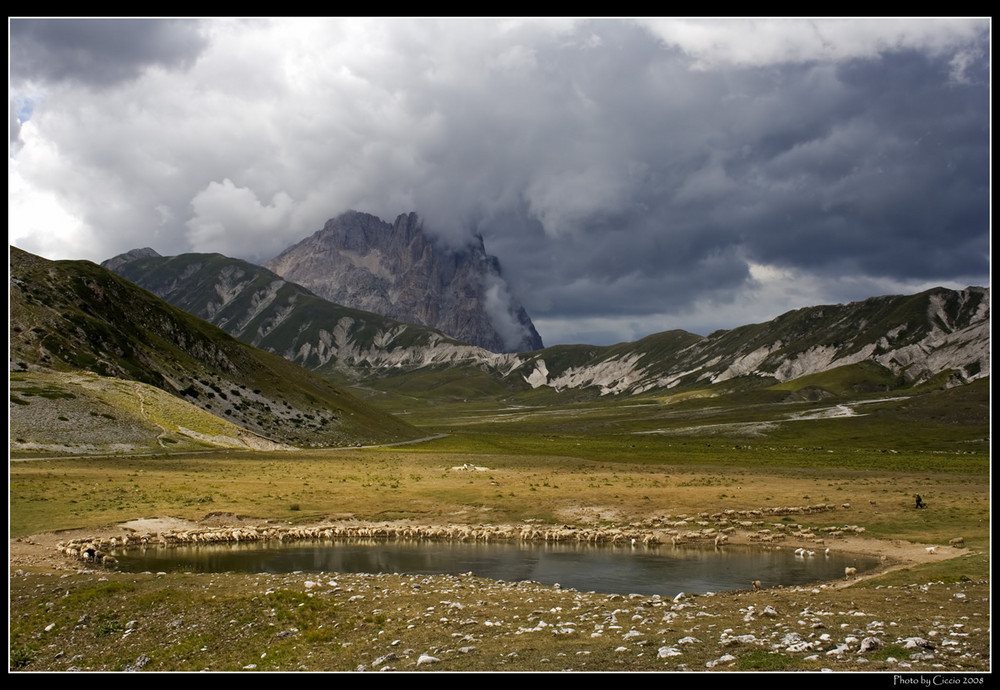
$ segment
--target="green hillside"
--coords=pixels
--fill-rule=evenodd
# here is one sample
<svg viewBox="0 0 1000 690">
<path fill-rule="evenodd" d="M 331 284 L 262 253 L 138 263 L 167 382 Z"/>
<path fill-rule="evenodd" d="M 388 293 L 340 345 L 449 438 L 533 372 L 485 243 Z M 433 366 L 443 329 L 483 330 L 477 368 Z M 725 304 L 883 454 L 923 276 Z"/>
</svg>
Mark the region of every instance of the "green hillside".
<svg viewBox="0 0 1000 690">
<path fill-rule="evenodd" d="M 361 401 L 317 375 L 275 355 L 250 347 L 214 326 L 171 305 L 105 269 L 86 261 L 48 261 L 11 247 L 11 371 L 88 372 L 153 386 L 255 434 L 281 444 L 322 447 L 412 439 L 417 432 L 405 423 Z"/>
</svg>

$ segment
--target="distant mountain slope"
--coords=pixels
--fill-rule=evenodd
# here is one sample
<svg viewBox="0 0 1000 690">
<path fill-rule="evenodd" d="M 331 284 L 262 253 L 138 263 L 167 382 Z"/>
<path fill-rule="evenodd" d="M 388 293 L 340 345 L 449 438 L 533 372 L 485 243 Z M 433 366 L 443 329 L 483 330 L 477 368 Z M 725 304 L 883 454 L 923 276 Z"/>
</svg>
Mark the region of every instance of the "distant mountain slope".
<svg viewBox="0 0 1000 690">
<path fill-rule="evenodd" d="M 345 307 L 330 302 L 262 267 L 216 254 L 187 254 L 163 258 L 150 249 L 132 251 L 103 262 L 122 276 L 178 307 L 210 322 L 247 343 L 282 356 L 306 368 L 354 379 L 392 368 L 471 364 L 476 366 L 497 358 L 483 349 L 460 342 L 426 326 L 406 324 L 372 313 Z"/>
<path fill-rule="evenodd" d="M 391 225 L 372 215 L 351 211 L 328 221 L 323 228 L 264 264 L 266 268 L 332 302 L 383 315 L 401 322 L 430 326 L 460 340 L 496 353 L 528 351 L 542 349 L 542 341 L 523 307 L 513 297 L 501 273 L 498 259 L 487 254 L 481 238 L 462 249 L 454 249 L 432 241 L 415 213 L 400 215 Z"/>
<path fill-rule="evenodd" d="M 49 261 L 10 247 L 11 371 L 85 371 L 151 385 L 189 402 L 248 431 L 278 443 L 300 446 L 329 446 L 414 438 L 418 432 L 408 425 L 338 389 L 324 379 L 280 357 L 250 347 L 208 323 L 174 307 L 107 270 L 86 261 Z"/>
<path fill-rule="evenodd" d="M 873 362 L 898 377 L 900 385 L 916 385 L 946 371 L 958 384 L 990 375 L 990 301 L 988 288 L 972 287 L 959 291 L 937 288 L 916 295 L 877 297 L 851 304 L 810 307 L 789 312 L 771 321 L 718 332 L 704 338 L 681 332 L 661 333 L 633 343 L 592 350 L 593 356 L 586 362 L 569 362 L 545 350 L 522 357 L 524 364 L 517 371 L 533 386 L 550 386 L 556 389 L 595 385 L 602 394 L 637 393 L 657 389 L 704 387 L 737 379 L 782 382 L 860 362 Z"/>
</svg>

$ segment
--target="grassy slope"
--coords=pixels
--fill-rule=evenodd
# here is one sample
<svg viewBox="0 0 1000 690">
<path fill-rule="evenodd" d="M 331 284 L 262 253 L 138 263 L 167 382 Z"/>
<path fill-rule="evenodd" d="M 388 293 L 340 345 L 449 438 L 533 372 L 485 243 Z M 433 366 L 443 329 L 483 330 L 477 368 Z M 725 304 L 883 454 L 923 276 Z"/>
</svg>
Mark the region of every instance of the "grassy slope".
<svg viewBox="0 0 1000 690">
<path fill-rule="evenodd" d="M 152 386 L 116 378 L 102 377 L 92 373 L 14 372 L 10 375 L 11 424 L 9 449 L 18 456 L 83 453 L 140 452 L 156 452 L 207 449 L 222 447 L 247 448 L 245 431 L 240 427 Z M 257 443 L 267 446 L 259 437 Z"/>
<path fill-rule="evenodd" d="M 416 430 L 339 389 L 326 380 L 278 356 L 245 345 L 223 331 L 168 304 L 110 272 L 88 262 L 50 262 L 11 247 L 12 296 L 11 311 L 12 369 L 42 368 L 60 371 L 87 371 L 152 385 L 270 439 L 294 445 L 326 445 L 412 438 Z"/>
</svg>

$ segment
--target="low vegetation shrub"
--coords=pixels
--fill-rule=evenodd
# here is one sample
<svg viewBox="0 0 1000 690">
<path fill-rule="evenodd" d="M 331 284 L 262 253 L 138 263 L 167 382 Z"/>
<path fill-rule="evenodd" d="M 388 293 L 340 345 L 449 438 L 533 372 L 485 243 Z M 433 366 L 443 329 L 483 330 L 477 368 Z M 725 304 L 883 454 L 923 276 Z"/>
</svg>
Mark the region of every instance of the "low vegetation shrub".
<svg viewBox="0 0 1000 690">
<path fill-rule="evenodd" d="M 25 668 L 33 661 L 35 654 L 35 650 L 30 646 L 23 644 L 16 644 L 12 642 L 10 649 L 9 668 L 13 670 L 17 670 Z"/>
<path fill-rule="evenodd" d="M 755 650 L 739 657 L 737 661 L 737 667 L 739 670 L 774 671 L 779 671 L 786 670 L 795 664 L 795 659 L 788 655 L 776 652 L 761 650 Z"/>
</svg>

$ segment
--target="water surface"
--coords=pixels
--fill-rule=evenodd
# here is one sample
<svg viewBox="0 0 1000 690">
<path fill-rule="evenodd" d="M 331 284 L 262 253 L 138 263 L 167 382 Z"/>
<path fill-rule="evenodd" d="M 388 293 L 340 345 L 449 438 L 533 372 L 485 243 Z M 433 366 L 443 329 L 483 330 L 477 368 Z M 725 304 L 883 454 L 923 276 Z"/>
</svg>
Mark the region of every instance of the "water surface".
<svg viewBox="0 0 1000 690">
<path fill-rule="evenodd" d="M 698 546 L 620 547 L 567 544 L 423 542 L 354 540 L 309 542 L 275 545 L 251 544 L 147 548 L 115 553 L 120 569 L 131 572 L 158 571 L 277 573 L 303 572 L 350 573 L 454 574 L 470 572 L 483 577 L 514 582 L 528 580 L 585 591 L 672 596 L 679 592 L 696 593 L 750 588 L 752 580 L 760 580 L 764 587 L 802 585 L 844 578 L 844 567 L 856 567 L 859 573 L 877 566 L 877 559 L 848 554 L 816 552 L 815 556 L 797 555 L 792 548 L 767 548 L 731 545 L 718 548 Z"/>
</svg>

